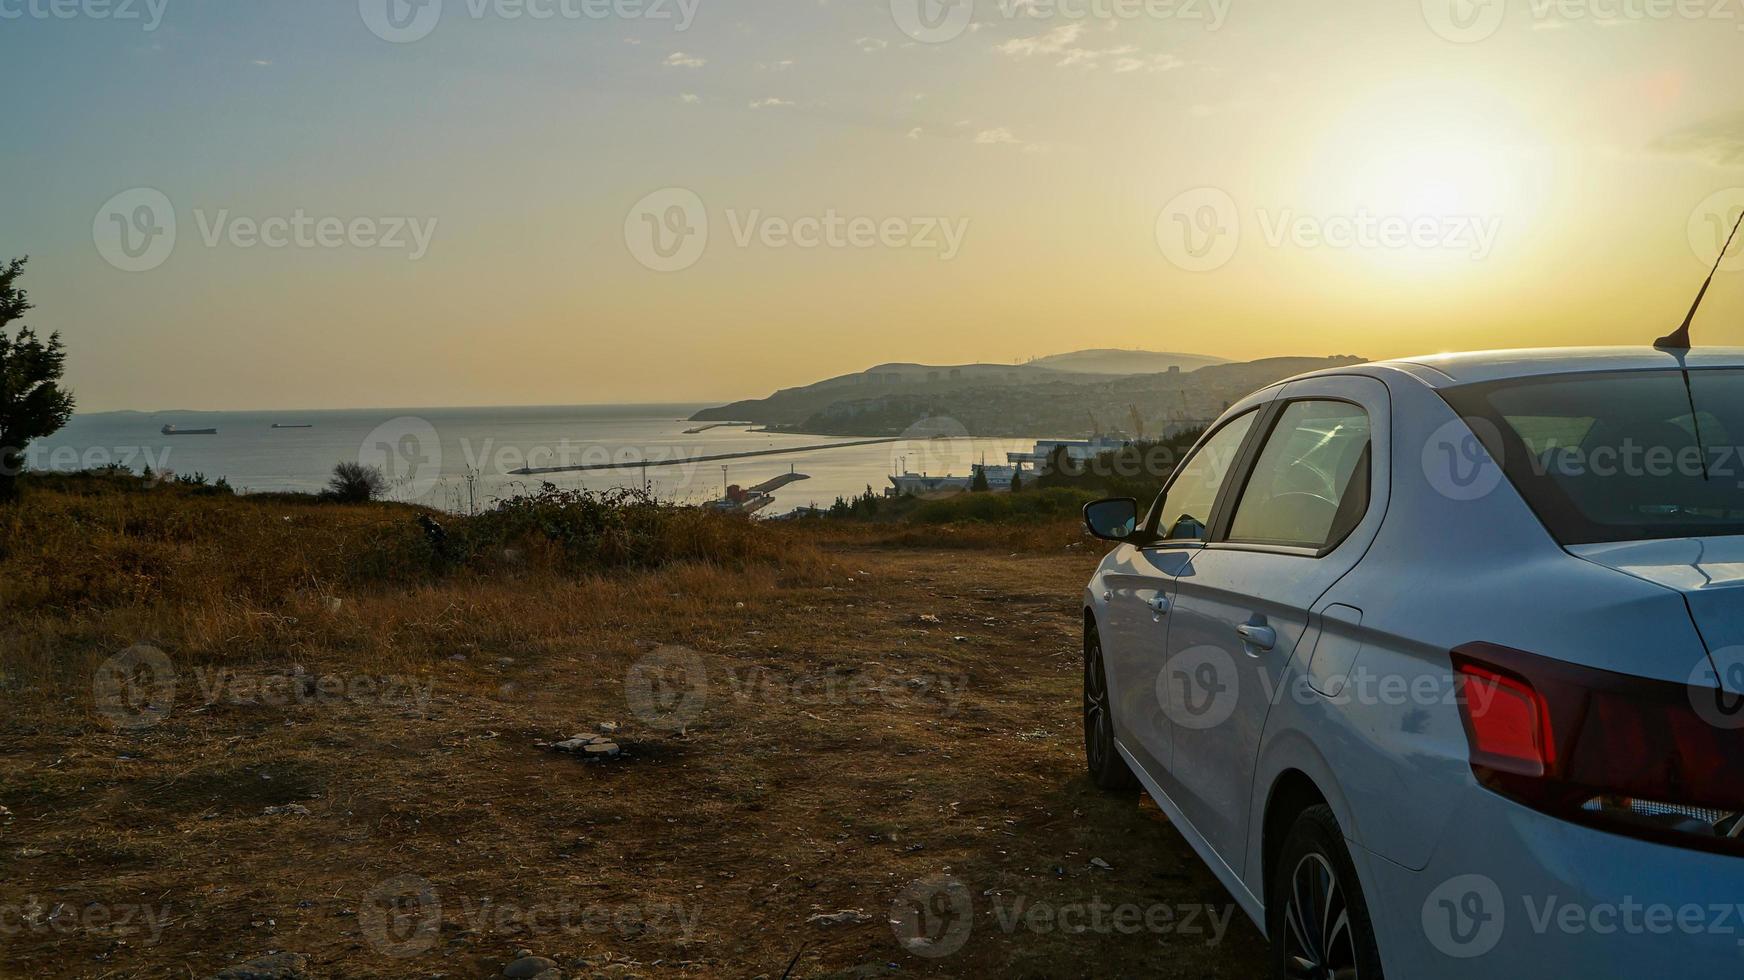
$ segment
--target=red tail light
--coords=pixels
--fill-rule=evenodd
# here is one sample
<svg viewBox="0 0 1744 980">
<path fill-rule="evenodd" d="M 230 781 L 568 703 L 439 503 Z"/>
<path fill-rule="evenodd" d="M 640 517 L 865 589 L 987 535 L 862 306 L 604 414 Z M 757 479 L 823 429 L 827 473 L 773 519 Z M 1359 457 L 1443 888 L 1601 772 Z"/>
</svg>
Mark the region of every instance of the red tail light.
<svg viewBox="0 0 1744 980">
<path fill-rule="evenodd" d="M 1528 806 L 1573 821 L 1663 842 L 1744 855 L 1744 729 L 1716 727 L 1696 712 L 1696 697 L 1713 697 L 1717 692 L 1575 665 L 1489 644 L 1470 644 L 1452 652 L 1462 717 L 1470 743 L 1472 771 L 1483 785 Z"/>
</svg>

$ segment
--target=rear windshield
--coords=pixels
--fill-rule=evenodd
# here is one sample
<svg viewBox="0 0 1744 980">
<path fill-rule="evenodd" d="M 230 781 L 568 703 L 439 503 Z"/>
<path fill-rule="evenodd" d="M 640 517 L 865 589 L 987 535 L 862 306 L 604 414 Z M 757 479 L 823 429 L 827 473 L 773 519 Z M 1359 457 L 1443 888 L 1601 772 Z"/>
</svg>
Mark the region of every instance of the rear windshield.
<svg viewBox="0 0 1744 980">
<path fill-rule="evenodd" d="M 1443 391 L 1445 398 L 1468 423 L 1551 533 L 1566 545 L 1693 536 L 1744 534 L 1744 464 L 1737 441 L 1744 438 L 1744 369 L 1694 369 L 1686 375 L 1681 371 L 1615 372 L 1520 379 L 1466 386 Z"/>
</svg>

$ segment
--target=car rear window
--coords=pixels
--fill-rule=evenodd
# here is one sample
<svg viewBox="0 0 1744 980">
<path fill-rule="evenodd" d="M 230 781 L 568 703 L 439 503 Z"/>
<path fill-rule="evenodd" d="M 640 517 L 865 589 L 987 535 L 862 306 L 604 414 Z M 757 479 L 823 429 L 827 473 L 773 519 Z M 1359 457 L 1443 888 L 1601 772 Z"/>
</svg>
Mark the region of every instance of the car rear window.
<svg viewBox="0 0 1744 980">
<path fill-rule="evenodd" d="M 1695 536 L 1744 534 L 1744 464 L 1736 438 L 1744 435 L 1744 369 L 1702 369 L 1681 371 L 1612 372 L 1509 380 L 1446 389 L 1442 395 L 1467 422 L 1551 533 L 1565 545 Z"/>
</svg>

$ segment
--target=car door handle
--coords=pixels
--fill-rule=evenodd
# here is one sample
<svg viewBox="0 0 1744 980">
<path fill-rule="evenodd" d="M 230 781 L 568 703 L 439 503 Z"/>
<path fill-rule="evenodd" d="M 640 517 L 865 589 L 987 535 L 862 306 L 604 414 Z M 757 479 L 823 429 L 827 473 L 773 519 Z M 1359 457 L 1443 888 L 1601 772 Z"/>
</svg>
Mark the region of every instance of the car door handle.
<svg viewBox="0 0 1744 980">
<path fill-rule="evenodd" d="M 1264 651 L 1273 649 L 1277 641 L 1276 630 L 1269 626 L 1253 624 L 1243 624 L 1236 627 L 1236 631 L 1246 645 Z"/>
<path fill-rule="evenodd" d="M 1160 594 L 1151 598 L 1148 603 L 1149 607 L 1156 616 L 1160 616 L 1167 615 L 1171 608 L 1171 600 L 1165 595 Z"/>
</svg>

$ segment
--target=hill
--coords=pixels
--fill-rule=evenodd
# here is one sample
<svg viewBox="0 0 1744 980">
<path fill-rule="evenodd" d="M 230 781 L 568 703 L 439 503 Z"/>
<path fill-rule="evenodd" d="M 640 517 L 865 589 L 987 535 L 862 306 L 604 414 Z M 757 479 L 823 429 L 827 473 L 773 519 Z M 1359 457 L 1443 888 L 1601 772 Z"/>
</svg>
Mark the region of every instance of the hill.
<svg viewBox="0 0 1744 980">
<path fill-rule="evenodd" d="M 1138 350 L 1106 349 L 1089 349 L 1048 356 L 1029 362 L 1033 366 L 1075 373 L 1109 375 L 1125 375 L 1163 373 L 1173 369 L 1190 372 L 1209 365 L 1227 363 L 1228 359 L 1206 355 Z"/>
<path fill-rule="evenodd" d="M 893 364 L 697 413 L 693 418 L 706 421 L 746 421 L 794 432 L 849 436 L 900 435 L 923 420 L 951 419 L 948 429 L 988 437 L 1085 436 L 1100 432 L 1161 434 L 1214 419 L 1226 406 L 1258 388 L 1297 374 L 1361 360 L 1353 357 L 1277 357 L 1248 362 L 1208 363 L 1192 371 L 1182 367 L 1154 373 L 1114 375 L 1041 366 L 966 365 L 957 367 Z M 1085 351 L 1063 356 L 1068 364 L 1108 363 L 1113 352 Z M 1197 355 L 1146 354 L 1152 358 L 1204 358 Z"/>
</svg>

